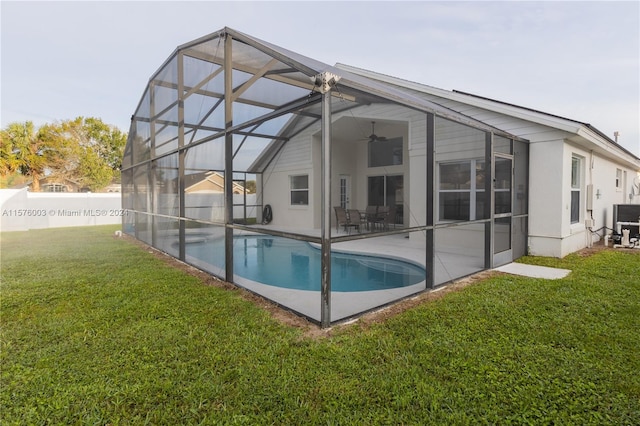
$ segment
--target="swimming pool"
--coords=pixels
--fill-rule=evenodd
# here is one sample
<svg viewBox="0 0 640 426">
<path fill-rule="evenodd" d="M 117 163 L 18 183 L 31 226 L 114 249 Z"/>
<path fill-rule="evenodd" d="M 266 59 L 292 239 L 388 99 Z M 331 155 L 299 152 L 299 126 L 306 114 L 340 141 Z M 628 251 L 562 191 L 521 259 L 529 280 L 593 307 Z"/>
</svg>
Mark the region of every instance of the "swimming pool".
<svg viewBox="0 0 640 426">
<path fill-rule="evenodd" d="M 262 235 L 250 235 L 234 237 L 234 274 L 243 278 L 268 285 L 291 289 L 320 291 L 321 251 L 307 242 Z M 331 290 L 338 292 L 354 292 L 391 289 L 413 285 L 425 281 L 425 270 L 415 264 L 392 258 L 332 251 L 331 278 Z M 222 240 L 196 242 L 186 245 L 186 255 L 205 261 L 212 262 L 212 252 L 219 253 L 218 259 L 224 256 L 224 246 Z M 221 263 L 215 266 L 223 267 Z"/>
</svg>

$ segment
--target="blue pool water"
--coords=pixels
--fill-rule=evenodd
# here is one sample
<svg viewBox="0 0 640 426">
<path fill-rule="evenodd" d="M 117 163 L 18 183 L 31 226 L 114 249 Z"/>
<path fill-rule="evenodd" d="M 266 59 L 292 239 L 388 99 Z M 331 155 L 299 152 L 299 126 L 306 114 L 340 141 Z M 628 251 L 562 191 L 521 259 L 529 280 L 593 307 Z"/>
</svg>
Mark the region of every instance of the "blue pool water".
<svg viewBox="0 0 640 426">
<path fill-rule="evenodd" d="M 320 291 L 321 251 L 307 242 L 268 236 L 243 236 L 234 238 L 234 274 L 253 281 L 284 288 Z M 425 280 L 425 270 L 414 264 L 395 259 L 366 255 L 341 253 L 332 251 L 331 276 L 331 291 L 344 292 L 354 292 L 389 289 L 413 285 Z M 186 249 L 187 255 L 209 263 L 218 263 L 224 256 L 224 246 L 221 240 L 216 242 L 210 241 L 187 244 Z M 222 263 L 215 266 L 222 268 Z"/>
</svg>

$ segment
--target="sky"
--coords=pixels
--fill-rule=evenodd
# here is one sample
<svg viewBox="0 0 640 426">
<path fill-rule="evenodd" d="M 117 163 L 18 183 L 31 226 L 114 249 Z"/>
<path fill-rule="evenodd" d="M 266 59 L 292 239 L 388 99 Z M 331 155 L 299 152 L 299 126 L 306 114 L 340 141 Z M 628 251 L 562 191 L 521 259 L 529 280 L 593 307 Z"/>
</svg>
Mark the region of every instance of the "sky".
<svg viewBox="0 0 640 426">
<path fill-rule="evenodd" d="M 149 78 L 174 51 L 176 47 L 226 26 L 331 65 L 343 63 L 447 90 L 460 90 L 588 123 L 611 138 L 619 131 L 619 144 L 640 157 L 640 1 L 568 1 L 521 2 L 517 1 L 418 1 L 402 2 L 366 1 L 282 2 L 262 1 L 208 2 L 132 1 L 15 2 L 2 0 L 0 4 L 1 41 L 0 70 L 0 116 L 3 129 L 10 122 L 31 120 L 37 125 L 79 117 L 96 117 L 126 132 Z"/>
</svg>

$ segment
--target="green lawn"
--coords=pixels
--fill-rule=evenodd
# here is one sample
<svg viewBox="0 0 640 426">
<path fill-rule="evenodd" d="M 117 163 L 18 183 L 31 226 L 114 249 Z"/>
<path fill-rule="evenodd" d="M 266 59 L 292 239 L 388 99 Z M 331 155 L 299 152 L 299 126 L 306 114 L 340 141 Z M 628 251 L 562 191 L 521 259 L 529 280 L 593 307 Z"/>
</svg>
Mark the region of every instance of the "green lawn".
<svg viewBox="0 0 640 426">
<path fill-rule="evenodd" d="M 609 250 L 586 257 L 571 255 L 564 259 L 524 258 L 525 262 L 567 268 L 575 271 L 563 280 L 548 281 L 501 275 L 448 294 L 369 327 L 357 324 L 335 328 L 329 337 L 309 338 L 300 330 L 280 323 L 237 291 L 204 285 L 195 277 L 171 267 L 130 240 L 112 237 L 116 226 L 46 230 L 2 234 L 0 425 L 62 424 L 289 424 L 293 425 L 452 424 L 591 424 L 640 425 L 640 254 Z"/>
</svg>

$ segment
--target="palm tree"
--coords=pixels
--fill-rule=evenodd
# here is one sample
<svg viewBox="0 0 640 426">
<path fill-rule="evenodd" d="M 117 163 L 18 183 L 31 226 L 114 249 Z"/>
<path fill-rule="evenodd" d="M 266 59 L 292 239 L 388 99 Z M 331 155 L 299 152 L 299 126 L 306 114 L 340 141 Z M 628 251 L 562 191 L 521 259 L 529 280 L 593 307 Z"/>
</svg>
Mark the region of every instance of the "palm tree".
<svg viewBox="0 0 640 426">
<path fill-rule="evenodd" d="M 0 134 L 0 176 L 4 178 L 14 173 L 18 170 L 18 161 L 15 154 L 12 140 L 9 137 L 7 132 L 3 130 Z"/>
<path fill-rule="evenodd" d="M 32 178 L 32 190 L 36 192 L 40 190 L 39 181 L 44 175 L 46 167 L 54 162 L 61 154 L 57 146 L 59 141 L 52 133 L 49 126 L 42 126 L 38 131 L 30 120 L 24 123 L 10 123 L 2 133 L 2 172 L 18 171 L 23 175 Z"/>
</svg>

